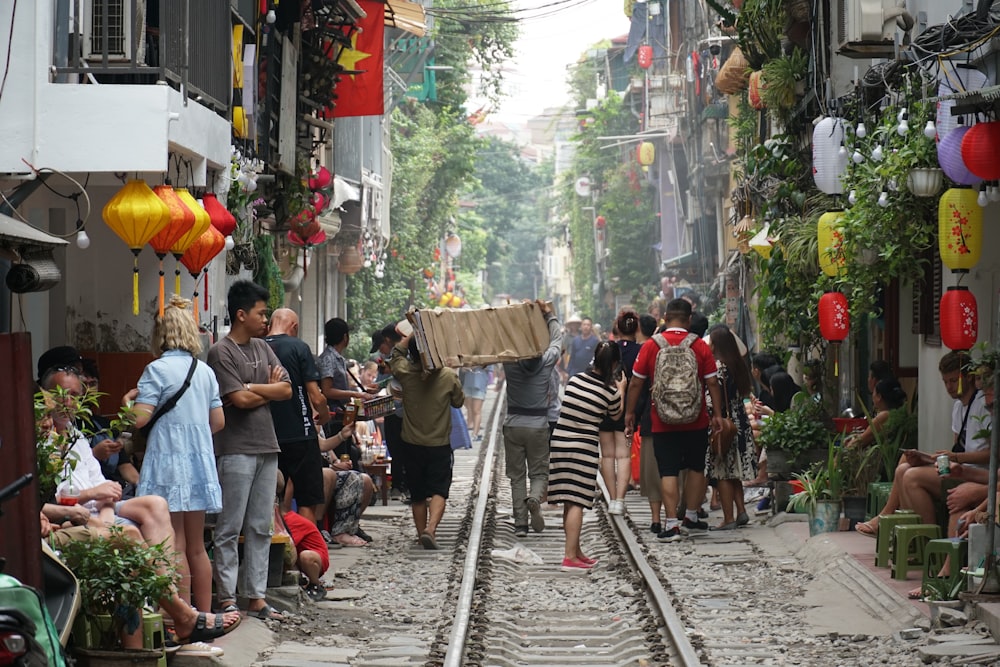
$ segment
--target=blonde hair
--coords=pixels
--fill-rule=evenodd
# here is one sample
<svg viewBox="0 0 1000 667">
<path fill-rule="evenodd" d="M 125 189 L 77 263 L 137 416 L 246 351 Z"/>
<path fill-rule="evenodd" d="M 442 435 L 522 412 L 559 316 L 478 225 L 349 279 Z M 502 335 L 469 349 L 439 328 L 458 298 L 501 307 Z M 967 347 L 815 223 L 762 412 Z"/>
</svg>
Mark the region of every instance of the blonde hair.
<svg viewBox="0 0 1000 667">
<path fill-rule="evenodd" d="M 198 356 L 202 350 L 202 346 L 198 326 L 194 319 L 194 315 L 191 310 L 191 301 L 178 295 L 174 294 L 164 309 L 163 317 L 157 317 L 154 324 L 151 342 L 151 352 L 157 356 L 168 350 L 177 349 L 188 351 L 194 356 Z"/>
</svg>

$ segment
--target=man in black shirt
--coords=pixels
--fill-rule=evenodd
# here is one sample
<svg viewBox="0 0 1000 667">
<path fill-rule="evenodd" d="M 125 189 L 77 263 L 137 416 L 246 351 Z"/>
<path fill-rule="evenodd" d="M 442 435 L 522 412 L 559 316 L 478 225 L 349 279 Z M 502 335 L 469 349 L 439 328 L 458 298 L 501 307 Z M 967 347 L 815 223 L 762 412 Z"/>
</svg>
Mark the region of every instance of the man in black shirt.
<svg viewBox="0 0 1000 667">
<path fill-rule="evenodd" d="M 322 511 L 324 501 L 322 469 L 324 465 L 319 448 L 317 430 L 330 419 L 328 404 L 320 389 L 320 376 L 311 350 L 306 343 L 297 337 L 299 323 L 297 313 L 283 307 L 273 312 L 266 341 L 288 373 L 292 387 L 292 398 L 282 401 L 271 401 L 270 406 L 275 432 L 281 451 L 278 458 L 278 466 L 284 477 L 292 482 L 299 514 L 315 523 L 317 514 Z"/>
</svg>

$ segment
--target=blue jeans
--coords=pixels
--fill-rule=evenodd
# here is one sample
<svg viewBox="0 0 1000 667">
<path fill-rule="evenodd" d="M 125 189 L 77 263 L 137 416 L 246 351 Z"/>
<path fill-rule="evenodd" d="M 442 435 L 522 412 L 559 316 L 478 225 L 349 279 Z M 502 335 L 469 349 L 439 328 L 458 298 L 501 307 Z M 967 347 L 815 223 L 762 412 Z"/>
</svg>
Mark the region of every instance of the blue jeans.
<svg viewBox="0 0 1000 667">
<path fill-rule="evenodd" d="M 218 457 L 217 468 L 222 491 L 223 507 L 216 524 L 214 543 L 214 573 L 219 600 L 235 600 L 239 570 L 238 544 L 241 531 L 244 537 L 244 568 L 239 583 L 239 592 L 250 599 L 265 599 L 276 491 L 277 453 L 256 455 L 231 454 Z"/>
</svg>

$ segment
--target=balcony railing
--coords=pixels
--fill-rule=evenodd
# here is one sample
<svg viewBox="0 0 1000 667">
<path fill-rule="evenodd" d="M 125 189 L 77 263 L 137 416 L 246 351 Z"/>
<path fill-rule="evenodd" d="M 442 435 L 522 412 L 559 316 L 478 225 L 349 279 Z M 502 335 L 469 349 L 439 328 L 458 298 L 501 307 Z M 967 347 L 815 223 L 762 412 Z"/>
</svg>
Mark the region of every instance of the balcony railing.
<svg viewBox="0 0 1000 667">
<path fill-rule="evenodd" d="M 223 115 L 228 114 L 232 92 L 232 12 L 229 0 L 56 0 L 56 13 L 53 61 L 57 83 L 145 84 L 165 81 L 193 99 Z"/>
</svg>

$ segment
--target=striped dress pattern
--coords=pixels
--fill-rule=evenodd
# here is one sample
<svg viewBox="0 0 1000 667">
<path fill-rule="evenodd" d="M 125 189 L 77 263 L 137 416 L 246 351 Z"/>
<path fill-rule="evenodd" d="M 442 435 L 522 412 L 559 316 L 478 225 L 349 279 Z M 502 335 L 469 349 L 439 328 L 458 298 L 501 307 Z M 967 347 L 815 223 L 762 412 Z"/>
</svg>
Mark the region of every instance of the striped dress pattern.
<svg viewBox="0 0 1000 667">
<path fill-rule="evenodd" d="M 602 379 L 588 371 L 574 376 L 569 380 L 556 426 L 551 438 L 548 501 L 554 503 L 571 502 L 589 509 L 593 506 L 596 488 L 596 479 L 599 468 L 599 424 L 606 415 L 616 419 L 622 412 L 621 396 L 616 386 L 605 386 Z"/>
</svg>

